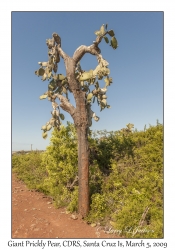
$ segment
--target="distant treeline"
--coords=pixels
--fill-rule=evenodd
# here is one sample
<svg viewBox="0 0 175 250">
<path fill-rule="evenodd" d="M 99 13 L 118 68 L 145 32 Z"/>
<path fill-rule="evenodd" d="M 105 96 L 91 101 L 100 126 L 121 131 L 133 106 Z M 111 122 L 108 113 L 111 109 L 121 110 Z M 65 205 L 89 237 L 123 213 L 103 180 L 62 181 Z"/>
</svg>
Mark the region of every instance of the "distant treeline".
<svg viewBox="0 0 175 250">
<path fill-rule="evenodd" d="M 33 152 L 31 151 L 38 152 L 43 152 L 46 150 L 27 150 L 29 151 L 23 150 L 19 150 L 21 151 L 12 151 L 12 154 L 27 154 Z"/>
</svg>

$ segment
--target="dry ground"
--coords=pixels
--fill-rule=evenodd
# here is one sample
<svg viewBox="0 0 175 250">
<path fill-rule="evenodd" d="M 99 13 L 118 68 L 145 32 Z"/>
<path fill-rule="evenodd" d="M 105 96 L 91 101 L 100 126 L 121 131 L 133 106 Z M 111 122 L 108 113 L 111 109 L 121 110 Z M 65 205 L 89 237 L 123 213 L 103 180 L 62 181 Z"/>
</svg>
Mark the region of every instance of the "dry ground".
<svg viewBox="0 0 175 250">
<path fill-rule="evenodd" d="M 14 174 L 12 176 L 12 238 L 29 238 L 33 239 L 37 238 L 41 239 L 48 238 L 87 238 L 121 238 L 116 235 L 107 234 L 103 231 L 97 228 L 100 227 L 92 227 L 86 223 L 81 219 L 75 219 L 71 218 L 71 214 L 66 214 L 65 208 L 57 209 L 52 205 L 52 199 L 39 192 L 28 190 L 26 186 L 23 182 L 18 180 Z"/>
</svg>

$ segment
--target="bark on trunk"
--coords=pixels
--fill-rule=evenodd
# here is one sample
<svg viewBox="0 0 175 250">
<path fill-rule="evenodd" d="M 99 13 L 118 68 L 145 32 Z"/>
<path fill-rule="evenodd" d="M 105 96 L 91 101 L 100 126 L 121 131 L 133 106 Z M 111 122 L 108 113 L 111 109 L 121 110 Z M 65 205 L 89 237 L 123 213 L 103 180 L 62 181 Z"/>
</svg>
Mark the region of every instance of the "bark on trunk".
<svg viewBox="0 0 175 250">
<path fill-rule="evenodd" d="M 77 128 L 78 140 L 78 166 L 79 186 L 78 205 L 78 211 L 81 216 L 84 217 L 88 214 L 89 210 L 89 154 L 88 145 L 87 128 L 83 126 L 84 127 L 79 127 Z"/>
<path fill-rule="evenodd" d="M 75 117 L 74 120 L 77 132 L 78 138 L 78 169 L 79 185 L 78 206 L 78 211 L 81 216 L 84 217 L 88 214 L 89 210 L 89 158 L 88 137 L 88 130 L 89 126 L 88 115 L 88 110 L 86 105 L 85 94 L 83 91 L 78 90 L 76 94 L 75 93 L 76 107 Z"/>
<path fill-rule="evenodd" d="M 63 54 L 64 59 L 66 68 L 67 77 L 69 84 L 70 89 L 74 96 L 76 104 L 76 108 L 69 104 L 67 100 L 59 95 L 59 98 L 61 102 L 60 106 L 72 116 L 77 131 L 78 139 L 78 175 L 79 183 L 78 206 L 78 212 L 83 218 L 87 215 L 89 211 L 89 159 L 88 136 L 88 130 L 91 123 L 90 110 L 90 106 L 87 105 L 87 101 L 85 97 L 85 92 L 81 90 L 80 83 L 76 80 L 75 75 L 75 71 L 76 61 L 72 58 L 68 57 L 68 56 Z"/>
</svg>

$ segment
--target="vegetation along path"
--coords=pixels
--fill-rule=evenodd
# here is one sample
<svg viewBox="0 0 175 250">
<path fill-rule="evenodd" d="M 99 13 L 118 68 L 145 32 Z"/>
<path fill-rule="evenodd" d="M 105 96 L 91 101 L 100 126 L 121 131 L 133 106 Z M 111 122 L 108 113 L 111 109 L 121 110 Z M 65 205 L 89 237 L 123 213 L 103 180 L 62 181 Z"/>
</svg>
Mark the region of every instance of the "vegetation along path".
<svg viewBox="0 0 175 250">
<path fill-rule="evenodd" d="M 76 215 L 66 214 L 65 208 L 56 209 L 52 203 L 52 199 L 39 192 L 33 190 L 29 190 L 23 182 L 18 180 L 14 173 L 12 176 L 12 238 L 118 238 L 118 236 L 105 233 L 99 226 L 92 227 L 85 222 L 81 219 L 77 218 Z"/>
</svg>

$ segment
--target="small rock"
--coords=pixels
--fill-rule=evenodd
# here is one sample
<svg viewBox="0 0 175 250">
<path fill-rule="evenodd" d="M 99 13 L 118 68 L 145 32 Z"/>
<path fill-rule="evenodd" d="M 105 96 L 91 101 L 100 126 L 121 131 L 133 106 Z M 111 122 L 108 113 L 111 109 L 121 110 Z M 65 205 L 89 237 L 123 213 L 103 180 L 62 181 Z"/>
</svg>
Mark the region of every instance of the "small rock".
<svg viewBox="0 0 175 250">
<path fill-rule="evenodd" d="M 96 223 L 92 223 L 91 225 L 90 223 L 91 227 L 96 227 L 98 225 Z"/>
<path fill-rule="evenodd" d="M 47 202 L 47 204 L 52 204 L 52 202 Z"/>
<path fill-rule="evenodd" d="M 27 209 L 24 209 L 24 211 L 27 211 Z"/>
<path fill-rule="evenodd" d="M 35 228 L 34 231 L 39 231 L 39 228 Z"/>
<path fill-rule="evenodd" d="M 69 214 L 70 214 L 70 211 L 67 211 L 64 213 Z"/>
<path fill-rule="evenodd" d="M 77 220 L 78 218 L 76 215 L 72 214 L 71 217 L 72 219 Z"/>
</svg>

